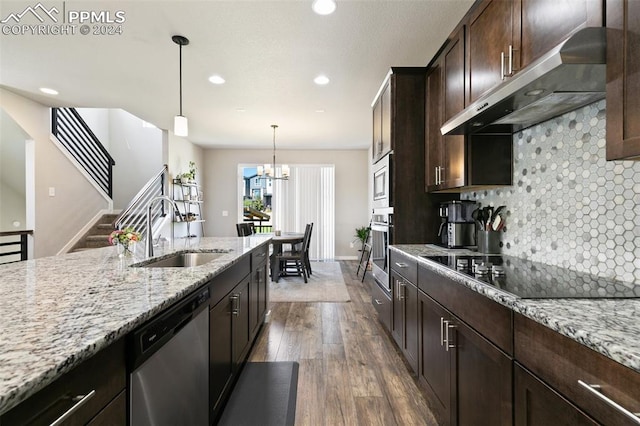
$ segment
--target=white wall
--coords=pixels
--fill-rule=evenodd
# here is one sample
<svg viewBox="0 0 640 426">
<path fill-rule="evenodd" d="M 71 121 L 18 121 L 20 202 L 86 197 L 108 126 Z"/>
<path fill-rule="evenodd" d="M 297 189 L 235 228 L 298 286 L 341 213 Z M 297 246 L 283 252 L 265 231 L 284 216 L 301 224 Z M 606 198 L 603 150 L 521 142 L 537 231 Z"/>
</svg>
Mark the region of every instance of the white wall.
<svg viewBox="0 0 640 426">
<path fill-rule="evenodd" d="M 173 178 L 180 174 L 189 170 L 188 165 L 190 161 L 196 162 L 196 182 L 204 186 L 205 194 L 205 208 L 207 201 L 205 180 L 208 173 L 209 165 L 205 163 L 205 158 L 203 149 L 184 138 L 175 136 L 171 131 L 164 133 L 167 139 L 166 154 L 166 163 L 168 166 L 170 178 Z M 187 235 L 185 223 L 176 223 L 174 236 L 177 238 Z M 191 224 L 191 234 L 197 235 L 201 235 L 201 228 L 200 224 Z M 210 220 L 207 213 L 203 211 L 204 220 Z M 205 227 L 205 236 L 213 236 Z M 169 186 L 171 191 L 178 191 L 178 188 L 172 188 L 171 183 Z M 168 235 L 168 231 L 164 228 L 163 235 Z M 171 194 L 174 199 L 175 194 Z M 178 205 L 182 208 L 184 206 Z"/>
<path fill-rule="evenodd" d="M 34 257 L 54 255 L 78 232 L 78 224 L 86 224 L 101 210 L 108 208 L 108 203 L 50 140 L 50 111 L 49 107 L 27 99 L 0 87 L 0 105 L 33 140 L 35 145 L 34 152 L 35 183 L 33 204 L 35 209 L 33 228 L 34 232 Z M 50 197 L 48 193 L 50 187 L 55 187 L 55 197 Z"/>
<path fill-rule="evenodd" d="M 25 142 L 29 137 L 4 110 L 0 110 L 0 231 L 13 231 L 26 229 L 25 170 Z M 20 223 L 16 228 L 13 224 L 14 220 Z"/>
<path fill-rule="evenodd" d="M 110 141 L 109 116 L 110 110 L 101 108 L 77 108 L 75 109 L 107 150 L 110 150 L 109 141 Z"/>
<path fill-rule="evenodd" d="M 154 176 L 160 171 L 164 163 L 162 156 L 162 131 L 154 127 L 143 127 L 143 121 L 124 110 L 112 108 L 109 112 L 109 151 L 116 163 L 114 167 L 113 194 L 114 209 L 124 209 L 142 187 Z"/>
<path fill-rule="evenodd" d="M 364 150 L 342 150 L 338 151 L 318 150 L 277 150 L 277 162 L 290 164 L 335 164 L 335 217 L 336 221 L 335 248 L 336 258 L 354 258 L 358 256 L 358 243 L 351 249 L 350 242 L 354 240 L 355 228 L 368 225 L 370 217 L 369 184 L 369 153 Z M 262 164 L 271 160 L 272 150 L 249 150 L 205 149 L 204 154 L 204 162 L 207 172 L 203 184 L 205 198 L 204 211 L 207 220 L 205 230 L 208 236 L 235 236 L 237 220 L 240 206 L 238 200 L 238 164 Z M 222 216 L 222 211 L 227 211 L 229 216 Z"/>
</svg>

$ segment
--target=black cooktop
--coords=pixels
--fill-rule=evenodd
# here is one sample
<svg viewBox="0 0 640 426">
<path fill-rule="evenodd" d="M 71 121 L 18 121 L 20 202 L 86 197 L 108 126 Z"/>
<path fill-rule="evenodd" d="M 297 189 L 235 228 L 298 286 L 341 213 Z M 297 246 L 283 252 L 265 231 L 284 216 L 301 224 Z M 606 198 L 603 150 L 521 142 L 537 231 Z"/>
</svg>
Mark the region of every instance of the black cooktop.
<svg viewBox="0 0 640 426">
<path fill-rule="evenodd" d="M 640 285 L 610 279 L 568 269 L 504 255 L 445 255 L 443 256 L 421 256 L 441 264 L 521 298 L 533 299 L 542 298 L 640 298 Z"/>
</svg>

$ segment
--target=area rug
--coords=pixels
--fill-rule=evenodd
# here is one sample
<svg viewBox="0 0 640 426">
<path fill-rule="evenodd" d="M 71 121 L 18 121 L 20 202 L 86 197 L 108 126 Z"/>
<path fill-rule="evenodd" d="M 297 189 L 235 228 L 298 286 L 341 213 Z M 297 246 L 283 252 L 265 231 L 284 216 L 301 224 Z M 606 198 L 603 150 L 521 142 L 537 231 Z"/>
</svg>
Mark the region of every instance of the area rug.
<svg viewBox="0 0 640 426">
<path fill-rule="evenodd" d="M 309 278 L 308 283 L 305 283 L 302 277 L 295 276 L 281 277 L 278 283 L 270 282 L 270 300 L 274 302 L 348 302 L 350 299 L 342 274 L 339 262 L 312 262 L 311 266 L 313 273 Z"/>
</svg>

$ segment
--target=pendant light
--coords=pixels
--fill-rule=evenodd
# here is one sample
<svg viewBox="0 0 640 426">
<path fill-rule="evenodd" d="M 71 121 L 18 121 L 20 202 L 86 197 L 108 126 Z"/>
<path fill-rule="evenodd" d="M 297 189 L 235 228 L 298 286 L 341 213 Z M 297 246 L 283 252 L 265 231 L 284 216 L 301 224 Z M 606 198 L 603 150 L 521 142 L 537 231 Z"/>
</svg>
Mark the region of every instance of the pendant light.
<svg viewBox="0 0 640 426">
<path fill-rule="evenodd" d="M 179 45 L 179 100 L 180 104 L 179 115 L 174 116 L 174 133 L 176 136 L 180 136 L 184 137 L 188 136 L 188 122 L 187 117 L 183 116 L 182 107 L 182 46 L 185 46 L 189 44 L 189 40 L 185 37 L 180 35 L 175 35 L 171 37 L 173 42 Z"/>
<path fill-rule="evenodd" d="M 290 174 L 290 170 L 288 165 L 284 164 L 281 167 L 281 176 L 275 176 L 276 162 L 276 150 L 275 135 L 278 125 L 272 123 L 271 127 L 273 128 L 273 164 L 264 164 L 264 166 L 257 166 L 257 172 L 258 176 L 262 179 L 288 180 Z"/>
</svg>

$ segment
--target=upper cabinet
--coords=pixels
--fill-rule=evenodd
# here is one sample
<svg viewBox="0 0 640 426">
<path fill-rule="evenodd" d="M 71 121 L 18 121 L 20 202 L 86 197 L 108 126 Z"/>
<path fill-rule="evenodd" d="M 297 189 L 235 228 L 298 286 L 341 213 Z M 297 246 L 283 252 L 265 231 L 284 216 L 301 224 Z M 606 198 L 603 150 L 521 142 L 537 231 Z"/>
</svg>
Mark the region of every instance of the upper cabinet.
<svg viewBox="0 0 640 426">
<path fill-rule="evenodd" d="M 440 126 L 464 107 L 464 96 L 465 80 L 464 71 L 465 55 L 464 26 L 456 33 L 427 74 L 426 93 L 426 169 L 426 191 L 433 191 L 463 186 L 465 182 L 465 136 L 442 136 L 440 132 Z"/>
<path fill-rule="evenodd" d="M 374 105 L 373 110 L 373 130 L 372 153 L 374 163 L 392 150 L 391 141 L 391 88 L 390 79 L 386 79 L 383 88 Z"/>
<path fill-rule="evenodd" d="M 606 99 L 607 103 L 606 120 L 606 137 L 607 141 L 606 154 L 607 160 L 626 159 L 638 159 L 640 155 L 640 92 L 640 41 L 638 35 L 640 31 L 640 2 L 635 0 L 607 0 L 607 78 Z"/>
<path fill-rule="evenodd" d="M 498 85 L 543 55 L 578 30 L 586 27 L 603 25 L 603 9 L 601 0 L 485 0 L 471 13 L 467 22 L 468 29 L 467 40 L 467 81 L 466 104 L 471 104 L 485 93 Z"/>
<path fill-rule="evenodd" d="M 440 131 L 441 125 L 465 107 L 465 29 L 463 25 L 450 39 L 442 52 L 428 70 L 426 79 L 425 128 L 425 175 L 427 192 L 442 191 L 455 192 L 472 187 L 510 185 L 512 181 L 512 148 L 511 135 L 502 134 L 477 136 L 449 135 L 443 136 Z"/>
</svg>

